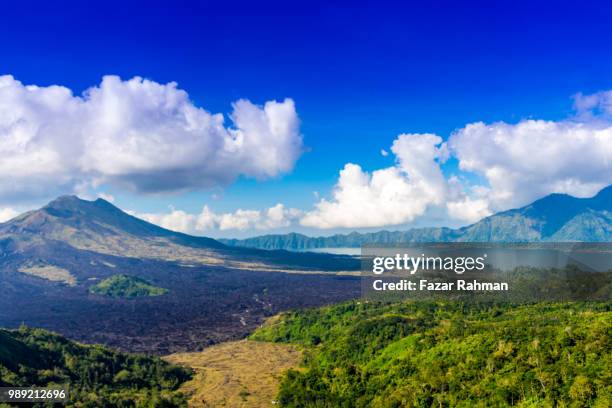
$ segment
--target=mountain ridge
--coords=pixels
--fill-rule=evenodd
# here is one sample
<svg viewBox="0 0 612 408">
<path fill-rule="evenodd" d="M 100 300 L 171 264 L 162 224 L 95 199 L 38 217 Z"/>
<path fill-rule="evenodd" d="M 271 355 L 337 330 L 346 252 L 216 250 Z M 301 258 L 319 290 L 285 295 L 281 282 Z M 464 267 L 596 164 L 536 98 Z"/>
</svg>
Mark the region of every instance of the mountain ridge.
<svg viewBox="0 0 612 408">
<path fill-rule="evenodd" d="M 103 262 L 99 256 L 106 256 L 133 259 L 149 259 L 191 266 L 196 265 L 222 267 L 247 270 L 290 271 L 330 271 L 358 269 L 358 262 L 349 257 L 335 256 L 327 254 L 297 254 L 285 251 L 264 251 L 259 249 L 231 247 L 211 238 L 194 236 L 169 230 L 128 214 L 104 199 L 83 200 L 75 196 L 60 196 L 39 209 L 24 213 L 0 225 L 0 271 L 5 270 L 33 273 L 50 280 L 47 272 L 61 270 L 64 276 L 70 276 L 70 281 L 90 278 L 85 271 L 74 271 L 77 258 L 91 259 L 91 262 Z M 84 276 L 71 276 L 69 272 L 80 273 Z"/>
<path fill-rule="evenodd" d="M 245 239 L 220 239 L 219 241 L 228 245 L 253 248 L 268 249 L 304 250 L 321 248 L 358 247 L 364 244 L 385 244 L 419 242 L 449 242 L 453 241 L 474 242 L 586 241 L 601 242 L 612 242 L 612 185 L 601 189 L 595 196 L 588 198 L 579 198 L 564 194 L 554 193 L 539 199 L 525 206 L 496 213 L 468 226 L 455 229 L 444 227 L 417 228 L 404 231 L 390 231 L 386 230 L 370 233 L 353 232 L 346 234 L 337 234 L 327 237 L 312 237 L 297 233 L 264 235 Z"/>
<path fill-rule="evenodd" d="M 29 231 L 29 227 L 43 227 L 50 221 L 52 217 L 65 220 L 72 226 L 82 228 L 86 222 L 102 224 L 115 224 L 119 221 L 124 230 L 131 233 L 149 236 L 164 236 L 179 239 L 196 241 L 201 245 L 206 245 L 219 248 L 225 246 L 220 242 L 208 237 L 197 237 L 165 229 L 161 227 L 126 213 L 106 200 L 99 198 L 93 201 L 83 200 L 74 195 L 64 195 L 53 200 L 40 209 L 26 212 L 4 223 L 0 223 L 0 233 L 37 232 L 49 232 L 49 228 Z M 27 227 L 20 231 L 19 227 Z"/>
</svg>

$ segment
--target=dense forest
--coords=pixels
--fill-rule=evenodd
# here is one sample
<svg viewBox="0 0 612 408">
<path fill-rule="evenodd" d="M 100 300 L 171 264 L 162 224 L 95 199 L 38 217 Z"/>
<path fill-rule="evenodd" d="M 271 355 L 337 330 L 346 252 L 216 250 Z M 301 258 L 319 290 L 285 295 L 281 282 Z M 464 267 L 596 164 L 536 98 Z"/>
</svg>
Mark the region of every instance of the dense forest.
<svg viewBox="0 0 612 408">
<path fill-rule="evenodd" d="M 503 406 L 540 407 L 612 407 L 612 315 L 610 302 L 542 303 L 523 305 L 452 302 L 408 302 L 391 304 L 353 301 L 335 306 L 287 313 L 273 319 L 251 336 L 254 340 L 292 343 L 302 345 L 306 351 L 303 366 L 286 374 L 282 382 L 278 398 L 279 405 L 285 407 L 480 407 Z"/>
<path fill-rule="evenodd" d="M 91 346 L 78 344 L 63 337 L 44 330 L 23 327 L 15 331 L 0 330 L 0 386 L 49 386 L 69 384 L 69 407 L 177 407 L 186 406 L 185 397 L 177 391 L 178 387 L 191 377 L 191 372 L 181 367 L 171 365 L 157 358 L 121 353 L 97 345 Z"/>
</svg>

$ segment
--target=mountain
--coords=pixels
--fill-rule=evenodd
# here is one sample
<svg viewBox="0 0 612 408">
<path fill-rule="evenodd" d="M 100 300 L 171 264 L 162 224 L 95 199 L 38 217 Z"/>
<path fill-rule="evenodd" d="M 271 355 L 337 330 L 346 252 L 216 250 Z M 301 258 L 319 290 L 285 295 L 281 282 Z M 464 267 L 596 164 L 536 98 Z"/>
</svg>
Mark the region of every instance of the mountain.
<svg viewBox="0 0 612 408">
<path fill-rule="evenodd" d="M 78 341 L 103 344 L 128 351 L 162 354 L 199 349 L 218 342 L 242 337 L 262 323 L 266 316 L 290 308 L 318 306 L 359 296 L 359 282 L 353 277 L 328 272 L 356 270 L 361 264 L 353 257 L 229 247 L 211 238 L 195 237 L 167 230 L 127 214 L 105 200 L 86 201 L 73 196 L 63 196 L 37 210 L 26 213 L 0 225 L 0 327 L 17 328 L 21 323 L 54 331 Z"/>
<path fill-rule="evenodd" d="M 332 270 L 356 268 L 358 264 L 345 257 L 332 257 L 321 254 L 316 256 L 303 254 L 298 255 L 281 251 L 239 250 L 207 237 L 196 237 L 162 228 L 130 215 L 103 199 L 92 201 L 82 200 L 75 196 L 62 196 L 38 210 L 26 213 L 0 225 L 0 258 L 18 257 L 25 261 L 19 266 L 23 269 L 31 269 L 46 265 L 54 265 L 53 258 L 59 257 L 64 262 L 69 255 L 87 256 L 91 253 L 141 259 L 154 259 L 192 264 L 225 266 L 233 268 L 254 270 L 315 269 Z"/>
<path fill-rule="evenodd" d="M 404 242 L 439 242 L 448 240 L 455 231 L 449 228 L 420 228 L 406 231 L 382 231 L 371 233 L 364 233 L 352 232 L 348 234 L 338 234 L 327 237 L 309 237 L 305 235 L 296 233 L 282 234 L 273 234 L 244 239 L 220 239 L 219 241 L 232 246 L 273 250 L 277 249 L 294 250 L 302 250 L 322 248 L 359 247 L 364 244 L 388 244 Z"/>
<path fill-rule="evenodd" d="M 403 231 L 383 231 L 371 233 L 361 233 L 339 234 L 327 237 L 309 237 L 305 235 L 293 233 L 284 235 L 267 235 L 244 239 L 227 239 L 219 241 L 229 245 L 253 248 L 299 250 L 322 248 L 358 247 L 364 244 L 381 244 L 419 242 L 448 242 L 452 241 L 471 242 L 509 242 L 556 241 L 612 242 L 612 186 L 608 186 L 592 198 L 578 198 L 563 194 L 552 194 L 523 207 L 498 213 L 483 219 L 473 224 L 459 229 L 441 228 L 422 228 Z"/>
</svg>

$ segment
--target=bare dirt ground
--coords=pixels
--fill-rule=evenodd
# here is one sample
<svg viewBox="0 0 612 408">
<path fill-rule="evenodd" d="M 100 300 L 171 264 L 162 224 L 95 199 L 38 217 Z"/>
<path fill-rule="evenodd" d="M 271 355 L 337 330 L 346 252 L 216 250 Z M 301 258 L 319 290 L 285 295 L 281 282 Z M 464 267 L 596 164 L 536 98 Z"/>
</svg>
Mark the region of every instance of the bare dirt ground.
<svg viewBox="0 0 612 408">
<path fill-rule="evenodd" d="M 186 394 L 190 395 L 189 406 L 198 408 L 219 407 L 244 408 L 248 407 L 259 408 L 275 406 L 274 401 L 282 374 L 288 369 L 296 367 L 301 359 L 301 352 L 294 347 L 282 344 L 242 340 L 212 346 L 200 352 L 174 354 L 166 357 L 167 361 L 193 368 L 197 372 L 192 380 L 184 384 L 182 389 Z"/>
</svg>

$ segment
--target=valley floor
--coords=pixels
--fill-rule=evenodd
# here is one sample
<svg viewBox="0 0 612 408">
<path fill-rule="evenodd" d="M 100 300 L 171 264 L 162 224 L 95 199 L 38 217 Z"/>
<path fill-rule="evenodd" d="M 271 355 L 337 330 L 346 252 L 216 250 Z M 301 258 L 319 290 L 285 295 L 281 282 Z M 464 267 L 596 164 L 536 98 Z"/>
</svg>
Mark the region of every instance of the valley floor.
<svg viewBox="0 0 612 408">
<path fill-rule="evenodd" d="M 173 354 L 164 358 L 169 362 L 193 368 L 196 373 L 193 379 L 182 386 L 181 391 L 190 396 L 189 407 L 236 407 L 244 408 L 249 407 L 260 408 L 274 406 L 279 384 L 285 371 L 298 365 L 302 357 L 302 353 L 295 347 L 290 345 L 255 341 L 244 340 L 226 343 L 210 347 L 200 352 Z"/>
</svg>

